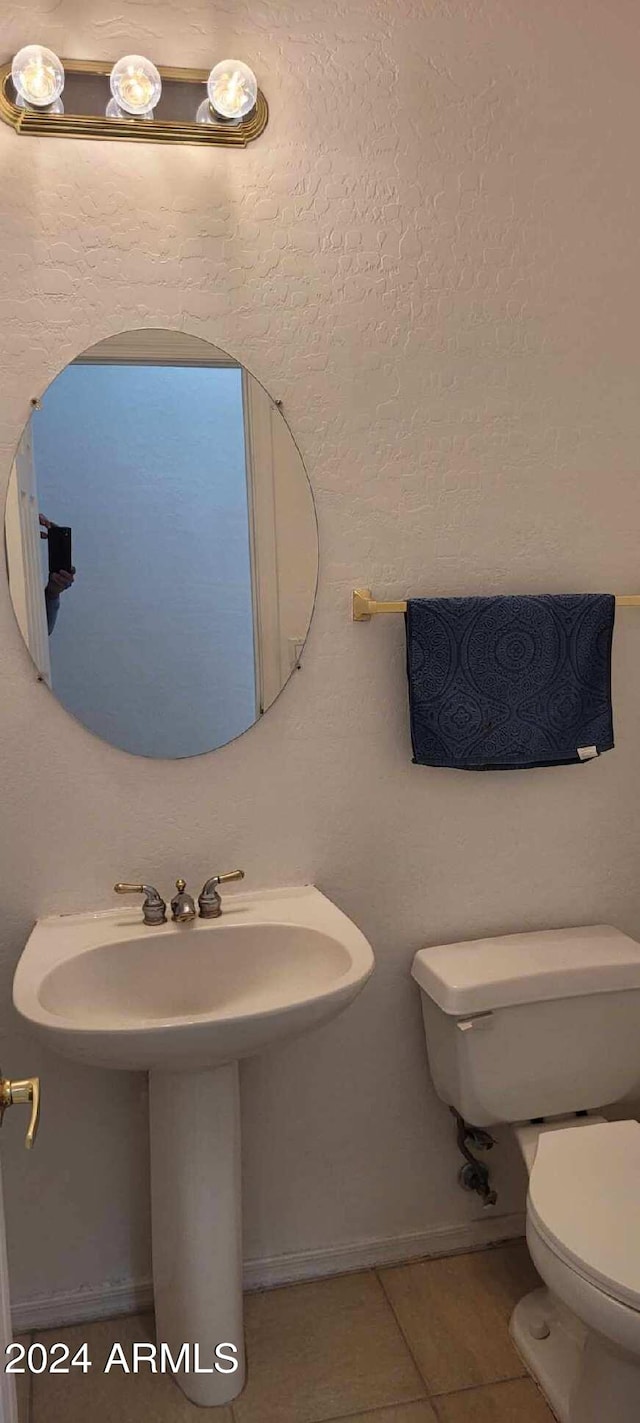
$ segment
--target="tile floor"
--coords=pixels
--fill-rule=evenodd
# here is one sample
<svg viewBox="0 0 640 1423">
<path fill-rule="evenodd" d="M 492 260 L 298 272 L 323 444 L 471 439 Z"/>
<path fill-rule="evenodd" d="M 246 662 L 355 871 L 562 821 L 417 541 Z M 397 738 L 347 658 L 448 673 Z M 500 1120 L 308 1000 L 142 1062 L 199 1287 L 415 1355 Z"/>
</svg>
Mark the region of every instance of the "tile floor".
<svg viewBox="0 0 640 1423">
<path fill-rule="evenodd" d="M 217 1423 L 327 1423 L 343 1419 L 353 1423 L 553 1423 L 553 1417 L 510 1342 L 507 1319 L 516 1300 L 538 1282 L 523 1241 L 490 1250 L 315 1281 L 247 1295 L 245 1305 L 248 1369 L 248 1385 L 233 1405 L 207 1413 L 189 1403 L 169 1376 L 112 1372 L 103 1376 L 100 1363 L 115 1340 L 123 1344 L 153 1338 L 152 1316 L 135 1316 L 35 1334 L 32 1338 L 49 1345 L 59 1339 L 75 1350 L 86 1339 L 94 1364 L 89 1374 L 25 1376 L 21 1381 L 20 1423 L 201 1423 L 208 1416 Z"/>
</svg>

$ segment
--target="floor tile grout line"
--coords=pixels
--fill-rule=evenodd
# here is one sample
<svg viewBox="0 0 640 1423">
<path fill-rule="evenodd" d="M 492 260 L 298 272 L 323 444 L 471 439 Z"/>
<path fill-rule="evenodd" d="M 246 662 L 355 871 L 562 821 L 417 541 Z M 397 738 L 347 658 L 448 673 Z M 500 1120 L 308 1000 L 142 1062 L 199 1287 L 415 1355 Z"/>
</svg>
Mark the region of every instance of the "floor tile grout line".
<svg viewBox="0 0 640 1423">
<path fill-rule="evenodd" d="M 385 1287 L 382 1272 L 387 1269 L 403 1269 L 403 1265 L 396 1266 L 377 1266 L 372 1267 L 392 1311 L 397 1324 L 420 1376 L 424 1382 L 428 1400 L 433 1403 L 436 1398 L 446 1397 L 456 1393 L 466 1392 L 504 1382 L 512 1382 L 520 1378 L 532 1377 L 529 1372 L 514 1344 L 514 1353 L 522 1365 L 522 1372 L 502 1379 L 488 1380 L 454 1389 L 433 1391 L 420 1366 L 392 1301 Z M 510 1244 L 514 1242 L 501 1242 L 494 1248 L 499 1249 L 502 1244 Z M 410 1264 L 424 1262 L 407 1262 Z"/>
<path fill-rule="evenodd" d="M 549 1413 L 552 1423 L 560 1423 L 557 1418 L 536 1379 L 528 1373 L 512 1378 L 498 1380 L 494 1382 L 475 1385 L 447 1393 L 441 1393 L 432 1397 L 429 1401 L 437 1418 L 438 1423 L 442 1423 L 442 1416 L 439 1405 L 449 1399 L 454 1399 L 463 1394 L 486 1391 L 498 1388 L 504 1385 L 523 1382 L 532 1384 Z"/>
<path fill-rule="evenodd" d="M 400 1334 L 424 1388 L 426 1400 L 430 1399 L 430 1388 L 421 1368 L 391 1300 L 386 1290 L 378 1267 L 373 1266 L 372 1271 L 386 1303 L 390 1310 L 397 1328 Z"/>
<path fill-rule="evenodd" d="M 364 1414 L 371 1414 L 374 1422 L 376 1415 L 386 1413 L 391 1409 L 406 1408 L 418 1403 L 430 1405 L 431 1401 L 423 1394 L 413 1398 L 395 1402 L 387 1402 L 364 1409 Z M 310 1420 L 310 1423 L 349 1423 L 349 1420 L 361 1418 L 363 1414 L 362 1407 L 346 1414 L 332 1415 L 326 1418 Z"/>
<path fill-rule="evenodd" d="M 389 1310 L 394 1324 L 416 1369 L 418 1384 L 422 1384 L 422 1392 L 410 1398 L 390 1400 L 365 1408 L 365 1412 L 374 1415 L 389 1409 L 410 1406 L 416 1403 L 430 1403 L 421 1371 L 417 1368 L 413 1354 L 407 1343 L 404 1333 L 399 1324 L 395 1313 L 380 1279 L 376 1267 L 372 1266 L 360 1271 L 349 1271 L 348 1275 L 361 1274 L 370 1276 L 377 1284 L 383 1303 Z M 361 1406 L 346 1413 L 334 1414 L 321 1418 L 311 1419 L 309 1423 L 349 1423 L 349 1419 L 362 1417 L 363 1411 Z M 235 1423 L 236 1414 L 232 1403 L 232 1417 Z M 299 1281 L 298 1284 L 313 1283 L 313 1281 Z"/>
<path fill-rule="evenodd" d="M 431 1401 L 432 1395 L 430 1385 L 426 1379 L 407 1336 L 391 1299 L 385 1288 L 379 1267 L 374 1267 L 374 1272 L 392 1313 L 399 1330 L 425 1388 L 427 1400 Z"/>
<path fill-rule="evenodd" d="M 499 1378 L 486 1380 L 476 1383 L 463 1385 L 455 1389 L 441 1390 L 430 1395 L 430 1401 L 450 1397 L 457 1394 L 469 1393 L 486 1388 L 498 1387 L 503 1384 L 513 1383 L 531 1377 L 526 1370 L 521 1373 L 504 1376 Z"/>
</svg>

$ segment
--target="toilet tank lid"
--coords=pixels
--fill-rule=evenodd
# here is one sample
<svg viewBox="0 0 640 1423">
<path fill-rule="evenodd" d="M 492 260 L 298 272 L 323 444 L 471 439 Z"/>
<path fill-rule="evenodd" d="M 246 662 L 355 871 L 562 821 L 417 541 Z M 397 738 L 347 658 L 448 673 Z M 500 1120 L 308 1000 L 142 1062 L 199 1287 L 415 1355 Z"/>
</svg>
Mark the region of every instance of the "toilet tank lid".
<svg viewBox="0 0 640 1423">
<path fill-rule="evenodd" d="M 580 927 L 529 932 L 423 948 L 416 953 L 412 968 L 413 978 L 446 1014 L 461 1016 L 502 1007 L 640 987 L 640 944 L 616 928 L 608 925 L 589 925 Z"/>
</svg>

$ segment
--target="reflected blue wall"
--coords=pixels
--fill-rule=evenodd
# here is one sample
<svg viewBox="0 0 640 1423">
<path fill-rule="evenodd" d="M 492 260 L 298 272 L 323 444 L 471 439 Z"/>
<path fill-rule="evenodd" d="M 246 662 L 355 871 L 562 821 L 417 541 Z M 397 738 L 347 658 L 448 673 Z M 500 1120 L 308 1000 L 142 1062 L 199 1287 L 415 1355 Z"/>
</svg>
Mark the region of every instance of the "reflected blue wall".
<svg viewBox="0 0 640 1423">
<path fill-rule="evenodd" d="M 56 523 L 72 525 L 76 585 L 62 596 L 59 617 L 50 641 L 54 690 L 68 708 L 99 735 L 133 753 L 170 757 L 196 754 L 231 739 L 254 721 L 256 704 L 250 557 L 240 369 L 121 366 L 71 366 L 53 383 L 33 421 L 35 460 L 41 511 Z"/>
</svg>

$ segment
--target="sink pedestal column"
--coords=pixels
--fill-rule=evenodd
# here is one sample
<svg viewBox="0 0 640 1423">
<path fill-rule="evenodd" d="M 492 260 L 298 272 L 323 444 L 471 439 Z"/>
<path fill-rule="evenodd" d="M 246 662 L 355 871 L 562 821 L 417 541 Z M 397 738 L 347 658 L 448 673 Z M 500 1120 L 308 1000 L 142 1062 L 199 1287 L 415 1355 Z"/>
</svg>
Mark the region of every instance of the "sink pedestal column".
<svg viewBox="0 0 640 1423">
<path fill-rule="evenodd" d="M 242 1297 L 240 1130 L 238 1063 L 195 1072 L 150 1072 L 150 1114 L 153 1270 L 157 1341 L 166 1344 L 176 1360 L 184 1344 L 189 1344 L 189 1366 L 174 1376 L 184 1392 L 195 1404 L 211 1407 L 229 1402 L 241 1391 L 245 1380 Z M 217 1346 L 234 1344 L 237 1354 L 228 1347 L 215 1356 Z M 232 1361 L 237 1360 L 237 1368 L 231 1373 Z"/>
</svg>

